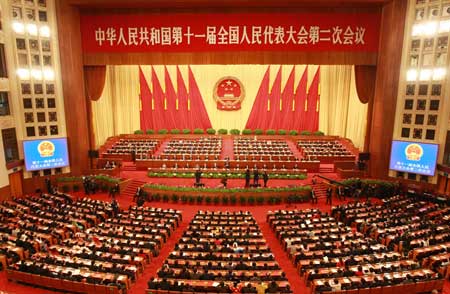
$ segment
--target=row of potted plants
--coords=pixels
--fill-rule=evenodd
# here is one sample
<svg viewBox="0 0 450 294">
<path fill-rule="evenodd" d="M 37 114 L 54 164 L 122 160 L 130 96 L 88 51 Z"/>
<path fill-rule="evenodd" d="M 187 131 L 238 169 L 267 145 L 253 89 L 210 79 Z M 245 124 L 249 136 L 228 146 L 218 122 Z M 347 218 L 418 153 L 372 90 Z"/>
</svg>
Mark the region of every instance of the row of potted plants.
<svg viewBox="0 0 450 294">
<path fill-rule="evenodd" d="M 150 177 L 154 177 L 158 178 L 162 177 L 167 178 L 194 178 L 195 176 L 194 172 L 185 172 L 170 171 L 166 172 L 149 172 L 148 175 Z M 245 179 L 245 173 L 239 172 L 235 172 L 231 171 L 226 173 L 216 172 L 207 172 L 202 174 L 202 178 L 215 179 L 220 179 L 225 177 L 225 176 L 229 179 Z M 306 179 L 307 175 L 305 174 L 291 174 L 285 173 L 287 174 L 269 174 L 270 179 L 291 179 L 302 180 Z"/>
<path fill-rule="evenodd" d="M 277 130 L 273 129 L 269 129 L 265 130 L 259 129 L 251 130 L 253 129 L 246 129 L 242 130 L 236 129 L 226 130 L 228 129 L 222 129 L 216 130 L 212 128 L 205 129 L 197 128 L 193 130 L 189 129 L 172 129 L 170 130 L 166 129 L 162 129 L 156 130 L 150 129 L 145 131 L 141 130 L 135 130 L 134 134 L 181 134 L 207 134 L 214 135 L 216 134 L 225 135 L 229 134 L 234 135 L 265 135 L 290 135 L 294 136 L 299 135 L 309 135 L 322 136 L 325 134 L 320 131 L 313 132 L 306 130 L 301 131 L 295 130 L 287 130 L 281 129 Z"/>
<path fill-rule="evenodd" d="M 77 193 L 83 186 L 83 177 L 62 177 L 56 178 L 56 183 L 57 181 L 58 188 L 62 190 L 62 192 L 67 193 L 72 191 Z M 90 177 L 95 179 L 98 185 L 99 189 L 103 192 L 107 192 L 110 188 L 116 184 L 121 184 L 123 181 L 123 179 L 118 178 L 107 175 L 94 175 Z"/>
<path fill-rule="evenodd" d="M 292 194 L 286 197 L 282 197 L 281 195 L 273 195 L 268 197 L 252 195 L 219 195 L 214 196 L 204 195 L 189 195 L 185 194 L 181 195 L 175 194 L 162 194 L 156 193 L 149 196 L 150 200 L 176 203 L 191 204 L 202 205 L 200 204 L 213 205 L 252 205 L 275 204 L 279 204 L 284 202 L 289 203 L 301 203 L 310 201 L 310 194 Z"/>
</svg>

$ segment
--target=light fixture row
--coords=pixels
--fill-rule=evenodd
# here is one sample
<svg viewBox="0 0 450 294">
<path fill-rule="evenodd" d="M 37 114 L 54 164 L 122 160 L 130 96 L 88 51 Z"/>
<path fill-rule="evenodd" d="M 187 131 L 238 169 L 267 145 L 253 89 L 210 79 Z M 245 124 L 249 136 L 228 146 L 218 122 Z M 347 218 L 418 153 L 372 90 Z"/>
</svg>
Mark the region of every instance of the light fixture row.
<svg viewBox="0 0 450 294">
<path fill-rule="evenodd" d="M 24 24 L 24 23 L 16 21 L 12 23 L 12 28 L 15 33 L 19 34 L 23 34 L 27 33 L 32 36 L 37 36 L 46 37 L 46 38 L 50 37 L 50 29 L 48 25 L 43 25 L 39 26 L 35 24 L 32 23 L 28 24 Z"/>
<path fill-rule="evenodd" d="M 18 68 L 16 72 L 18 76 L 21 80 L 30 80 L 30 77 L 34 79 L 35 80 L 41 80 L 52 81 L 55 79 L 55 75 L 53 69 L 49 68 L 45 68 L 42 70 L 38 69 L 34 69 Z"/>
<path fill-rule="evenodd" d="M 406 74 L 406 79 L 408 82 L 417 81 L 417 80 L 422 81 L 429 81 L 431 80 L 436 81 L 445 79 L 446 73 L 446 69 L 444 68 L 436 68 L 432 69 L 423 69 L 419 70 L 415 69 L 409 69 Z"/>
</svg>

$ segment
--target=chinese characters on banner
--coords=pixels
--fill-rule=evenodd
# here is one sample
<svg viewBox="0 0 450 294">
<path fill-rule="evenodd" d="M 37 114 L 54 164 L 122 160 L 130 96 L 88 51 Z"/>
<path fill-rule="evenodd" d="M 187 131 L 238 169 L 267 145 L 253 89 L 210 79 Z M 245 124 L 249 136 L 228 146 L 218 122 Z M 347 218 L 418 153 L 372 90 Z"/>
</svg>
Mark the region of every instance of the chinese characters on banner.
<svg viewBox="0 0 450 294">
<path fill-rule="evenodd" d="M 377 51 L 378 45 L 380 14 L 243 14 L 155 14 L 117 15 L 81 15 L 81 27 L 84 52 L 135 52 L 158 51 L 181 52 L 210 51 L 250 51 L 254 50 L 273 51 L 368 51 L 373 52 Z"/>
</svg>

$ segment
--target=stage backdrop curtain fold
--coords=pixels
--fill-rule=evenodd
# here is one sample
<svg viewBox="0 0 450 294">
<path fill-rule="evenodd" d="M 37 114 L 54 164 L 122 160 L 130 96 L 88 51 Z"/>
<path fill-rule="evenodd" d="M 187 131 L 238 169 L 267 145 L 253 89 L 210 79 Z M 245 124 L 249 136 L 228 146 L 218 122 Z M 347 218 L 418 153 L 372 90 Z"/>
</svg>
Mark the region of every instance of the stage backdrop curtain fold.
<svg viewBox="0 0 450 294">
<path fill-rule="evenodd" d="M 259 118 L 263 120 L 263 129 L 273 129 L 277 130 L 284 127 L 281 126 L 281 114 L 280 110 L 281 90 L 282 70 L 282 66 L 280 66 L 270 92 L 269 95 L 270 103 L 268 104 L 267 115 Z"/>
<path fill-rule="evenodd" d="M 320 100 L 320 66 L 319 66 L 309 87 L 307 95 L 307 108 L 305 116 L 306 122 L 305 130 L 309 131 L 314 132 L 319 130 L 319 122 Z"/>
<path fill-rule="evenodd" d="M 178 104 L 177 119 L 180 123 L 180 128 L 183 128 L 192 129 L 193 125 L 191 120 L 189 119 L 188 106 L 188 92 L 186 86 L 186 85 L 179 67 L 177 66 L 177 84 Z"/>
<path fill-rule="evenodd" d="M 151 68 L 151 77 L 153 93 L 152 108 L 152 120 L 153 126 L 155 130 L 167 129 L 167 121 L 164 115 L 164 93 L 157 75 L 153 66 Z"/>
<path fill-rule="evenodd" d="M 88 98 L 92 101 L 97 101 L 101 97 L 103 90 L 105 86 L 106 72 L 106 66 L 84 66 L 84 72 L 85 84 L 86 94 Z"/>
<path fill-rule="evenodd" d="M 176 108 L 177 93 L 175 91 L 173 84 L 166 66 L 164 68 L 165 92 L 164 109 L 164 115 L 166 124 L 165 125 L 168 130 L 183 127 L 180 120 L 177 119 Z"/>
<path fill-rule="evenodd" d="M 128 134 L 132 133 L 136 130 L 140 129 L 140 117 L 139 113 L 140 109 L 139 88 L 139 66 L 107 66 L 105 86 L 99 101 L 92 101 L 93 120 L 96 148 L 102 145 L 108 137 L 121 134 Z"/>
<path fill-rule="evenodd" d="M 360 102 L 356 91 L 353 67 L 345 65 L 334 65 L 332 66 L 321 66 L 321 89 L 319 121 L 319 129 L 328 135 L 336 135 L 348 138 L 352 140 L 356 147 L 362 149 L 364 145 L 364 140 L 367 112 L 367 105 Z"/>
<path fill-rule="evenodd" d="M 217 129 L 221 128 L 230 129 L 234 128 L 241 129 L 245 127 L 255 129 L 258 122 L 267 112 L 267 100 L 270 82 L 269 78 L 268 65 L 196 65 L 191 68 L 213 127 Z M 319 129 L 329 135 L 337 135 L 351 139 L 357 147 L 363 148 L 368 105 L 360 102 L 356 92 L 354 70 L 353 66 L 343 65 L 331 66 L 321 66 Z M 109 136 L 121 134 L 129 134 L 140 128 L 139 66 L 107 66 L 105 86 L 100 99 L 92 102 L 93 110 L 93 119 L 96 147 L 102 145 Z M 219 111 L 213 98 L 214 84 L 223 76 L 235 76 L 240 79 L 244 86 L 246 92 L 246 96 L 239 111 Z M 304 101 L 301 96 L 306 92 L 306 75 L 309 71 L 310 81 L 318 68 L 314 65 L 309 65 L 306 73 L 303 65 L 296 65 L 295 96 L 295 117 L 292 124 L 300 124 L 306 116 L 302 113 L 304 109 Z M 190 119 L 182 120 L 183 108 L 187 106 L 188 65 L 180 65 L 175 77 L 175 67 L 167 66 L 170 74 L 173 70 L 172 83 L 176 77 L 177 83 L 176 87 L 179 106 L 177 120 L 191 122 Z M 151 90 L 151 66 L 142 66 L 144 76 Z M 164 66 L 156 66 L 157 70 L 161 81 L 164 77 Z M 300 131 L 306 129 L 301 124 L 288 128 Z M 286 102 L 283 96 L 283 110 Z M 193 125 L 187 128 L 193 129 Z"/>
</svg>

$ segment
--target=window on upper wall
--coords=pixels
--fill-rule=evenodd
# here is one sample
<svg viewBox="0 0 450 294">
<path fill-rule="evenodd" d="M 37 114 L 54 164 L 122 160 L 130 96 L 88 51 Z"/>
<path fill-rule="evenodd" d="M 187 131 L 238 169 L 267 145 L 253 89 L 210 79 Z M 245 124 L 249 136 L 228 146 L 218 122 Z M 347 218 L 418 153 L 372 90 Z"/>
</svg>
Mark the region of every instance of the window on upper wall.
<svg viewBox="0 0 450 294">
<path fill-rule="evenodd" d="M 13 162 L 11 161 L 19 160 L 19 156 L 16 132 L 15 128 L 10 128 L 8 129 L 3 129 L 2 132 L 2 136 L 3 142 L 4 152 L 6 163 Z"/>
<path fill-rule="evenodd" d="M 8 92 L 0 92 L 0 116 L 5 116 L 10 115 L 9 100 L 8 96 Z"/>
<path fill-rule="evenodd" d="M 6 60 L 5 55 L 5 51 L 4 44 L 0 44 L 0 78 L 6 78 L 8 77 L 7 70 Z"/>
</svg>

